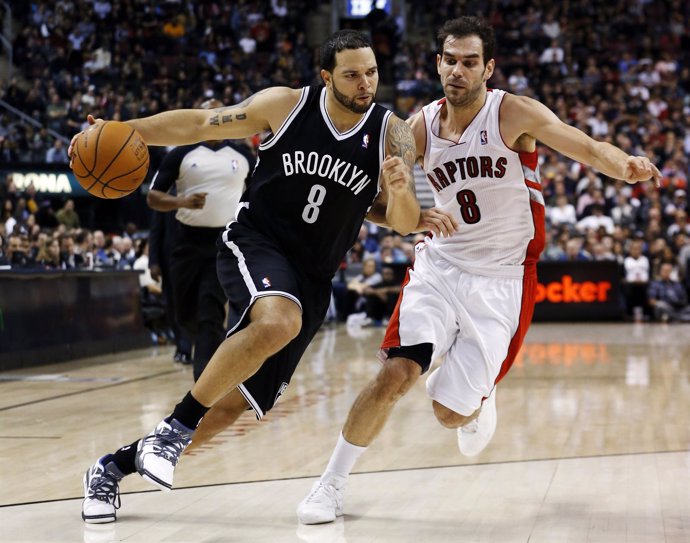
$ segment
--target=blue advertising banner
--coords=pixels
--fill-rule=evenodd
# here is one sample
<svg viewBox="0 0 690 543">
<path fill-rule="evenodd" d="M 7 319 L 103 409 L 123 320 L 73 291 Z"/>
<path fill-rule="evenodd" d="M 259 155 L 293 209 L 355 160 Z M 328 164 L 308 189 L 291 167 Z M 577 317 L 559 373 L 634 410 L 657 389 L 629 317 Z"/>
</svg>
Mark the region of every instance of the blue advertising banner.
<svg viewBox="0 0 690 543">
<path fill-rule="evenodd" d="M 24 191 L 32 182 L 38 193 L 56 195 L 68 195 L 73 198 L 90 196 L 81 186 L 76 179 L 73 173 L 68 168 L 51 170 L 43 168 L 19 167 L 21 168 L 5 169 L 0 170 L 0 176 L 4 178 L 11 173 L 15 185 L 19 191 Z"/>
</svg>

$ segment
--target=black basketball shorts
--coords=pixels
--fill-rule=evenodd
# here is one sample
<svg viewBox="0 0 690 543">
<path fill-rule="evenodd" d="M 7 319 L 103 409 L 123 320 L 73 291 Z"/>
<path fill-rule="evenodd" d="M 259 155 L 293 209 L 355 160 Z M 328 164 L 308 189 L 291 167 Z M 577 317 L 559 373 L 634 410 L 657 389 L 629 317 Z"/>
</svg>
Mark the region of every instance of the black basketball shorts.
<svg viewBox="0 0 690 543">
<path fill-rule="evenodd" d="M 242 224 L 235 222 L 221 236 L 218 243 L 219 251 L 217 261 L 218 277 L 229 302 L 228 330 L 227 338 L 241 330 L 249 324 L 249 309 L 257 299 L 267 296 L 283 296 L 292 300 L 300 306 L 302 311 L 302 327 L 300 333 L 283 349 L 269 358 L 256 373 L 238 387 L 259 419 L 270 410 L 285 391 L 303 354 L 323 322 L 330 302 L 332 284 L 330 279 L 315 280 L 289 262 L 285 254 L 273 241 Z"/>
</svg>

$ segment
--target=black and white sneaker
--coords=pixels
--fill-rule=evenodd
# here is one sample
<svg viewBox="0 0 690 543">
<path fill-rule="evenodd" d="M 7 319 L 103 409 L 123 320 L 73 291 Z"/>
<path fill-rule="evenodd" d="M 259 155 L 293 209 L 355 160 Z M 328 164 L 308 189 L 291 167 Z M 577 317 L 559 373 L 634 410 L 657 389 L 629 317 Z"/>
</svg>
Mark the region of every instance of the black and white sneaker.
<svg viewBox="0 0 690 543">
<path fill-rule="evenodd" d="M 139 441 L 138 448 L 135 459 L 135 465 L 140 475 L 145 479 L 162 490 L 167 491 L 171 490 L 173 481 L 174 470 L 182 453 L 192 440 L 193 431 L 180 423 L 175 418 L 169 423 L 163 419 L 152 432 Z"/>
<path fill-rule="evenodd" d="M 102 457 L 91 467 L 87 470 L 83 478 L 85 496 L 82 507 L 82 517 L 85 522 L 91 524 L 97 524 L 113 522 L 116 520 L 116 510 L 120 508 L 119 481 L 125 476 L 111 460 L 104 465 L 103 462 L 106 457 Z"/>
</svg>

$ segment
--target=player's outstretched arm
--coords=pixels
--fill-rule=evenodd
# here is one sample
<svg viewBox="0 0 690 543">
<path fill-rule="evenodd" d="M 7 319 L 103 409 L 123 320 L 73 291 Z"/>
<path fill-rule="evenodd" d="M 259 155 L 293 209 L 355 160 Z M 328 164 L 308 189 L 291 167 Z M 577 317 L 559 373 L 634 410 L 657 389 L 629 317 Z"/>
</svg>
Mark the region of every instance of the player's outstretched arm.
<svg viewBox="0 0 690 543">
<path fill-rule="evenodd" d="M 274 87 L 257 92 L 239 104 L 213 109 L 176 110 L 162 113 L 145 118 L 128 121 L 141 135 L 148 145 L 179 145 L 195 143 L 207 140 L 234 139 L 242 139 L 267 130 L 277 131 L 289 113 L 293 109 L 300 97 L 300 90 L 291 89 L 286 87 Z"/>
<path fill-rule="evenodd" d="M 508 95 L 502 107 L 503 121 L 501 128 L 504 137 L 509 144 L 515 141 L 523 134 L 528 134 L 553 149 L 574 160 L 590 165 L 610 177 L 624 180 L 631 183 L 653 179 L 658 186 L 661 175 L 658 169 L 646 156 L 631 156 L 609 143 L 596 141 L 578 129 L 562 122 L 554 113 L 541 103 L 530 98 Z"/>
<path fill-rule="evenodd" d="M 413 170 L 416 155 L 414 138 L 410 127 L 403 121 L 394 115 L 391 115 L 386 135 L 386 157 L 382 165 L 382 188 L 387 206 L 385 215 L 386 221 L 391 227 L 402 235 L 406 235 L 413 231 L 419 222 L 420 208 L 416 197 Z"/>
<path fill-rule="evenodd" d="M 148 117 L 126 121 L 130 125 L 136 129 L 148 145 L 159 146 L 176 146 L 196 143 L 207 140 L 242 139 L 267 130 L 277 131 L 299 100 L 301 90 L 284 87 L 272 87 L 258 92 L 237 105 L 223 107 L 215 109 L 183 109 L 164 112 Z M 88 114 L 87 119 L 90 125 L 103 121 Z M 68 152 L 71 158 L 73 145 L 80 133 L 73 137 Z"/>
</svg>

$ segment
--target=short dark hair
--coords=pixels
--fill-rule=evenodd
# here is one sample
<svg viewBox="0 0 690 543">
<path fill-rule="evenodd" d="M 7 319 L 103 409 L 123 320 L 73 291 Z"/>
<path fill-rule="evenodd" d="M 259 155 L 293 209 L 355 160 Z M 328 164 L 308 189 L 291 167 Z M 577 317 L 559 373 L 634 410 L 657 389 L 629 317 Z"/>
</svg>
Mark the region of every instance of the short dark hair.
<svg viewBox="0 0 690 543">
<path fill-rule="evenodd" d="M 482 40 L 483 57 L 484 65 L 493 58 L 496 42 L 493 27 L 482 18 L 470 16 L 465 16 L 447 21 L 439 30 L 437 34 L 437 42 L 439 54 L 442 54 L 445 41 L 450 36 L 457 38 L 462 38 L 473 35 L 477 36 Z"/>
<path fill-rule="evenodd" d="M 336 64 L 336 53 L 349 49 L 373 48 L 370 39 L 364 34 L 354 30 L 344 29 L 346 30 L 340 30 L 331 35 L 322 45 L 320 51 L 320 60 L 321 68 L 327 71 L 332 72 Z"/>
</svg>

